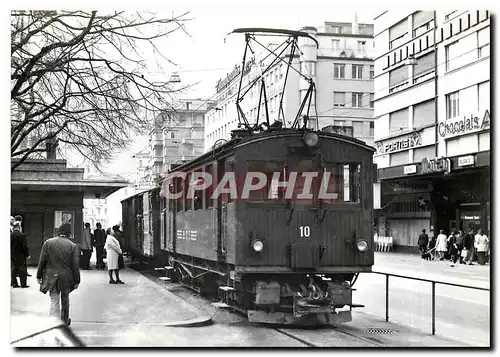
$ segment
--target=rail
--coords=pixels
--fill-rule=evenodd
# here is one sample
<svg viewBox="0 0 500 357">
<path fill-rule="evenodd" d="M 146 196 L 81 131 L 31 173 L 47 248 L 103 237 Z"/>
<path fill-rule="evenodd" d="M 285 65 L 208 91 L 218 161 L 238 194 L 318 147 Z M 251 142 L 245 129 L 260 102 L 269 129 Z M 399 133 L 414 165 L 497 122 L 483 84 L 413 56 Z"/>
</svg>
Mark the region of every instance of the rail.
<svg viewBox="0 0 500 357">
<path fill-rule="evenodd" d="M 386 309 L 385 314 L 386 322 L 390 321 L 389 320 L 389 278 L 390 276 L 407 279 L 428 282 L 432 284 L 432 321 L 432 335 L 435 335 L 435 288 L 436 284 L 446 285 L 464 288 L 486 291 L 490 291 L 490 289 L 486 288 L 472 286 L 452 283 L 433 280 L 421 278 L 407 276 L 382 272 L 372 271 L 372 273 L 383 275 L 385 275 L 386 279 L 385 286 L 385 301 Z"/>
</svg>

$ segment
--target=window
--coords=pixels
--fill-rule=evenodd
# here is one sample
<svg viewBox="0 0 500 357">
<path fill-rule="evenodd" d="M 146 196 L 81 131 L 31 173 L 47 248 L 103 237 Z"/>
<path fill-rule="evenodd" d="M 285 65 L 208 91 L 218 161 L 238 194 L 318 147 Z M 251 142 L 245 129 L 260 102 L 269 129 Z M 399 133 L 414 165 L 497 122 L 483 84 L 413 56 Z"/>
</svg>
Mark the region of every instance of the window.
<svg viewBox="0 0 500 357">
<path fill-rule="evenodd" d="M 403 84 L 407 83 L 409 75 L 408 68 L 407 66 L 401 66 L 389 72 L 389 83 L 390 87 L 395 87 L 400 86 Z"/>
<path fill-rule="evenodd" d="M 358 41 L 357 43 L 357 47 L 358 51 L 364 51 L 366 47 L 366 41 Z"/>
<path fill-rule="evenodd" d="M 363 65 L 352 65 L 352 78 L 355 79 L 362 79 L 363 77 Z"/>
<path fill-rule="evenodd" d="M 334 64 L 334 78 L 345 78 L 345 64 Z"/>
<path fill-rule="evenodd" d="M 248 166 L 248 172 L 259 173 L 263 173 L 265 176 L 265 184 L 262 188 L 248 191 L 248 199 L 254 202 L 272 200 L 283 200 L 285 196 L 286 187 L 279 187 L 277 182 L 284 181 L 285 176 L 284 165 L 282 162 L 249 161 Z M 249 184 L 256 185 L 260 182 L 258 177 L 254 177 Z M 247 192 L 242 193 L 242 197 L 246 196 Z M 279 176 L 274 174 L 280 172 Z"/>
<path fill-rule="evenodd" d="M 399 110 L 395 112 L 390 113 L 389 118 L 389 130 L 391 133 L 395 132 L 399 132 L 404 130 L 408 128 L 408 108 L 404 108 L 406 109 Z"/>
<path fill-rule="evenodd" d="M 322 174 L 321 181 L 318 179 L 320 186 L 318 197 L 325 204 L 354 203 L 359 203 L 361 194 L 360 189 L 361 169 L 361 165 L 352 163 L 351 164 L 333 163 L 325 163 Z M 327 181 L 327 175 L 329 173 L 329 178 Z"/>
<path fill-rule="evenodd" d="M 363 133 L 363 122 L 361 121 L 352 121 L 353 132 L 353 136 L 356 137 L 360 137 L 364 136 Z"/>
<path fill-rule="evenodd" d="M 369 125 L 370 131 L 369 136 L 372 137 L 374 136 L 374 122 L 370 122 L 370 127 Z"/>
<path fill-rule="evenodd" d="M 189 112 L 190 108 L 190 107 L 192 103 L 190 102 L 186 102 L 186 110 L 188 110 Z"/>
<path fill-rule="evenodd" d="M 314 76 L 315 74 L 315 66 L 313 62 L 301 62 L 301 73 L 307 76 Z"/>
<path fill-rule="evenodd" d="M 490 55 L 490 28 L 488 27 L 477 32 L 478 50 L 478 57 L 481 58 L 486 57 Z"/>
<path fill-rule="evenodd" d="M 333 50 L 339 50 L 340 48 L 340 40 L 338 39 L 333 39 L 332 42 L 332 46 Z"/>
<path fill-rule="evenodd" d="M 345 92 L 334 92 L 334 107 L 345 107 Z"/>
<path fill-rule="evenodd" d="M 370 108 L 374 108 L 374 93 L 370 93 Z"/>
<path fill-rule="evenodd" d="M 490 81 L 486 81 L 479 84 L 478 85 L 478 110 L 483 114 L 485 110 L 490 109 Z"/>
<path fill-rule="evenodd" d="M 417 104 L 413 106 L 413 127 L 421 127 L 433 124 L 435 123 L 435 100 L 434 99 Z"/>
<path fill-rule="evenodd" d="M 363 93 L 352 93 L 352 107 L 355 108 L 361 108 L 362 106 L 362 101 Z"/>
<path fill-rule="evenodd" d="M 454 118 L 458 116 L 459 116 L 459 91 L 446 95 L 446 117 L 447 119 Z"/>
<path fill-rule="evenodd" d="M 456 63 L 456 59 L 458 59 L 461 55 L 458 41 L 457 41 L 453 43 L 452 43 L 445 47 L 446 63 L 446 70 L 448 71 L 453 69 L 457 67 Z"/>
<path fill-rule="evenodd" d="M 54 211 L 54 236 L 57 236 L 57 229 L 64 223 L 69 223 L 71 227 L 71 233 L 70 237 L 73 238 L 75 237 L 74 230 L 75 219 L 74 218 L 75 216 L 74 211 Z"/>
<path fill-rule="evenodd" d="M 407 19 L 404 19 L 404 20 L 393 26 L 389 29 L 389 49 L 392 49 L 398 46 L 404 42 L 404 37 L 407 35 L 408 31 L 408 23 Z"/>
<path fill-rule="evenodd" d="M 427 157 L 430 158 L 435 157 L 435 147 L 434 145 L 426 147 L 420 148 L 418 148 L 413 150 L 413 161 L 411 162 L 421 162 L 423 158 Z"/>
<path fill-rule="evenodd" d="M 417 59 L 417 63 L 415 67 L 414 68 L 413 79 L 413 83 L 416 83 L 418 78 L 426 75 L 435 70 L 435 54 L 433 50 L 432 52 L 425 55 Z"/>
<path fill-rule="evenodd" d="M 374 66 L 370 66 L 370 79 L 374 79 Z"/>
<path fill-rule="evenodd" d="M 390 166 L 395 166 L 408 164 L 409 158 L 409 156 L 408 151 L 401 151 L 403 152 L 399 152 L 391 154 L 390 155 Z"/>
<path fill-rule="evenodd" d="M 433 26 L 434 22 L 434 11 L 419 11 L 414 13 L 412 17 L 413 25 L 413 37 L 417 37 L 428 30 Z"/>
</svg>

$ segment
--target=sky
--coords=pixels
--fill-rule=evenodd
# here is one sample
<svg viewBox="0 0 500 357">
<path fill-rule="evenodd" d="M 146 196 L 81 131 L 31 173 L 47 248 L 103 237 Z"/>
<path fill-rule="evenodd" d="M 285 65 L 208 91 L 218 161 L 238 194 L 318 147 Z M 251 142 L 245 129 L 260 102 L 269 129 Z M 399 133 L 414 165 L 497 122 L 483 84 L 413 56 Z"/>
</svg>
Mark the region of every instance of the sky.
<svg viewBox="0 0 500 357">
<path fill-rule="evenodd" d="M 155 63 L 161 59 L 154 56 L 146 45 L 143 49 L 143 55 L 150 59 L 149 75 L 158 78 L 168 79 L 173 72 L 179 73 L 181 80 L 180 86 L 192 85 L 189 91 L 178 96 L 182 98 L 196 98 L 209 99 L 215 95 L 215 84 L 236 66 L 241 64 L 245 45 L 243 34 L 228 34 L 236 28 L 249 27 L 262 27 L 298 30 L 305 26 L 323 27 L 325 21 L 351 22 L 356 11 L 359 23 L 373 23 L 373 19 L 381 10 L 363 11 L 355 8 L 339 10 L 338 6 L 324 5 L 314 7 L 301 5 L 263 5 L 258 2 L 254 4 L 236 2 L 223 5 L 217 3 L 177 4 L 159 9 L 149 10 L 157 13 L 159 17 L 176 16 L 189 12 L 186 17 L 192 19 L 184 24 L 186 32 L 178 31 L 157 42 L 159 48 L 163 55 L 177 65 L 173 66 L 164 61 L 161 68 Z M 133 165 L 132 155 L 146 146 L 148 142 L 143 138 L 139 138 L 131 146 L 130 150 L 117 154 L 114 161 L 106 165 L 105 171 L 119 173 Z"/>
</svg>

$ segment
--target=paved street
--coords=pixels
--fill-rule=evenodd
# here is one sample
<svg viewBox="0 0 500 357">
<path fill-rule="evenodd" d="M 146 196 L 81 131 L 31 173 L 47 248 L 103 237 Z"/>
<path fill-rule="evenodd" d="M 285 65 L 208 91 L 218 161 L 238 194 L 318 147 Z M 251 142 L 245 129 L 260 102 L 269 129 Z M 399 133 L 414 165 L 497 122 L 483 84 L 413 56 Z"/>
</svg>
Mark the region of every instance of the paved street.
<svg viewBox="0 0 500 357">
<path fill-rule="evenodd" d="M 436 333 L 445 336 L 469 343 L 476 346 L 489 346 L 490 332 L 490 292 L 442 285 L 436 285 Z M 441 261 L 424 261 L 417 255 L 376 252 L 375 257 L 375 264 L 373 270 L 383 272 L 466 285 L 489 288 L 490 284 L 490 267 L 477 265 L 469 266 L 457 264 L 452 268 L 449 262 Z M 431 283 L 391 277 L 389 285 L 389 319 L 427 332 L 431 332 Z M 354 299 L 366 305 L 362 312 L 385 318 L 385 276 L 376 274 L 362 274 L 356 283 L 355 288 Z"/>
<path fill-rule="evenodd" d="M 431 336 L 428 330 L 415 330 L 396 321 L 407 323 L 404 319 L 408 314 L 402 314 L 403 306 L 418 306 L 411 322 L 419 322 L 419 313 L 426 314 L 426 305 L 418 301 L 427 297 L 409 285 L 399 285 L 391 297 L 391 320 L 387 323 L 383 318 L 384 295 L 383 286 L 375 279 L 369 284 L 365 278 L 358 279 L 356 296 L 357 302 L 366 304 L 368 308 L 356 310 L 352 322 L 337 327 L 311 329 L 272 327 L 249 323 L 243 316 L 230 311 L 213 307 L 211 302 L 176 284 L 162 285 L 153 271 L 140 273 L 128 268 L 122 271 L 121 276 L 126 285 L 108 285 L 107 272 L 95 271 L 82 271 L 82 282 L 79 289 L 71 294 L 71 308 L 72 328 L 76 335 L 88 346 L 116 346 L 131 347 L 135 346 L 176 347 L 199 346 L 256 347 L 332 347 L 427 346 L 454 346 L 479 345 L 481 336 L 476 332 L 479 343 L 474 340 L 462 341 L 441 336 Z M 11 289 L 11 314 L 16 315 L 29 313 L 39 316 L 48 316 L 49 296 L 41 294 L 32 276 L 29 289 Z M 376 268 L 388 267 L 411 257 L 394 255 L 387 261 L 383 260 L 390 255 L 378 254 Z M 485 328 L 471 309 L 477 307 L 473 303 L 463 307 L 473 316 L 474 328 L 481 332 Z M 437 327 L 438 333 L 450 319 L 455 324 L 467 317 L 438 320 Z M 212 323 L 190 328 L 189 322 L 206 321 L 211 319 Z M 451 305 L 443 316 L 450 316 L 455 309 Z M 481 313 L 487 313 L 488 306 L 484 305 L 479 309 Z M 437 306 L 444 309 L 448 301 Z M 35 268 L 30 268 L 30 273 L 35 276 Z M 382 333 L 367 332 L 380 329 Z M 488 269 L 482 269 L 483 275 Z"/>
</svg>

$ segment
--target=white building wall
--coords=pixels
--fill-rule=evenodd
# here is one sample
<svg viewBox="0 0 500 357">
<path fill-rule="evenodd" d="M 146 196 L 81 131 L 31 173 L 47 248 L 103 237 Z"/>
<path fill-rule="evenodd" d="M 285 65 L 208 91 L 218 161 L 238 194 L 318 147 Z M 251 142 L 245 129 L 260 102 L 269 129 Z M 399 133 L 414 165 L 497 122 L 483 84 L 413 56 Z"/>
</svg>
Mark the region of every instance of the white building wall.
<svg viewBox="0 0 500 357">
<path fill-rule="evenodd" d="M 421 142 L 418 146 L 406 149 L 409 163 L 413 162 L 415 153 L 423 153 L 427 145 L 433 145 L 438 137 L 438 156 L 455 156 L 480 151 L 489 150 L 489 129 L 469 131 L 460 136 L 446 138 L 439 134 L 439 125 L 453 123 L 461 120 L 465 116 L 478 116 L 481 124 L 486 110 L 490 109 L 490 99 L 489 95 L 490 63 L 489 50 L 486 46 L 482 52 L 477 48 L 489 43 L 489 36 L 486 31 L 478 32 L 489 27 L 490 20 L 486 18 L 486 11 L 458 11 L 452 15 L 447 15 L 452 11 L 437 11 L 436 16 L 438 27 L 436 31 L 437 46 L 438 98 L 437 107 L 438 127 L 432 125 L 420 132 Z M 414 126 L 412 116 L 414 105 L 435 98 L 435 87 L 434 74 L 430 73 L 415 83 L 412 77 L 415 67 L 408 66 L 408 84 L 390 93 L 389 72 L 397 68 L 404 58 L 400 54 L 400 48 L 404 57 L 407 46 L 411 55 L 415 43 L 415 58 L 434 51 L 434 29 L 429 30 L 412 39 L 412 22 L 410 14 L 391 10 L 378 17 L 375 21 L 375 38 L 377 54 L 375 61 L 375 135 L 376 147 L 380 149 L 410 134 Z M 389 27 L 400 22 L 407 15 L 408 32 L 397 46 L 389 50 Z M 408 107 L 408 132 L 390 131 L 390 113 Z M 402 164 L 406 156 L 397 151 L 389 154 L 381 149 L 374 155 L 374 160 L 381 168 L 391 166 L 391 155 L 395 153 L 395 163 Z M 459 117 L 447 119 L 447 94 L 459 91 Z M 446 47 L 455 43 L 451 51 Z M 459 32 L 461 18 L 463 31 Z M 444 37 L 440 36 L 442 27 Z M 454 34 L 449 39 L 447 34 Z M 418 47 L 425 42 L 426 46 Z M 469 16 L 471 20 L 468 28 Z"/>
</svg>

